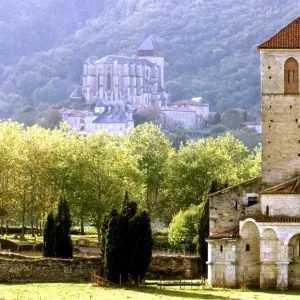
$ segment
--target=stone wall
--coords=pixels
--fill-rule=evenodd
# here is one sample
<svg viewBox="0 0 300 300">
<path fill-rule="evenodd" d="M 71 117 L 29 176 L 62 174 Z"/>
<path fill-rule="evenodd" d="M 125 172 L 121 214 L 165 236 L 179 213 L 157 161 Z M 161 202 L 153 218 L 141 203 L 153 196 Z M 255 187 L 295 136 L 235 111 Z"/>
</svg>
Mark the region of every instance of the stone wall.
<svg viewBox="0 0 300 300">
<path fill-rule="evenodd" d="M 86 282 L 90 281 L 91 273 L 101 274 L 103 269 L 102 260 L 98 258 L 76 258 L 67 260 L 59 259 L 51 259 L 45 258 L 41 259 L 29 258 L 24 256 L 11 254 L 11 255 L 0 254 L 0 282 L 16 282 L 14 283 L 29 282 Z M 184 278 L 189 278 L 199 274 L 201 270 L 201 262 L 200 258 L 194 257 L 170 256 L 153 256 L 152 261 L 149 267 L 149 271 L 146 277 L 165 277 L 180 276 Z"/>
<path fill-rule="evenodd" d="M 239 220 L 247 211 L 247 203 L 245 202 L 247 193 L 257 193 L 261 187 L 261 178 L 259 177 L 252 180 L 247 181 L 238 185 L 223 190 L 210 195 L 209 212 L 209 227 L 210 235 L 228 230 L 239 226 Z M 255 210 L 252 209 L 251 213 L 260 212 L 260 205 L 253 205 Z"/>
<path fill-rule="evenodd" d="M 85 282 L 90 281 L 92 271 L 93 272 L 99 272 L 102 263 L 100 259 L 94 258 L 79 258 L 67 260 L 59 259 L 30 259 L 22 257 L 13 256 L 13 258 L 1 256 L 0 261 L 0 282 L 73 282 Z"/>
<path fill-rule="evenodd" d="M 201 259 L 197 257 L 172 256 L 153 256 L 151 263 L 148 270 L 148 276 L 151 277 L 161 277 L 159 276 L 167 277 L 180 276 L 184 278 L 190 278 L 195 276 L 201 273 Z"/>
</svg>

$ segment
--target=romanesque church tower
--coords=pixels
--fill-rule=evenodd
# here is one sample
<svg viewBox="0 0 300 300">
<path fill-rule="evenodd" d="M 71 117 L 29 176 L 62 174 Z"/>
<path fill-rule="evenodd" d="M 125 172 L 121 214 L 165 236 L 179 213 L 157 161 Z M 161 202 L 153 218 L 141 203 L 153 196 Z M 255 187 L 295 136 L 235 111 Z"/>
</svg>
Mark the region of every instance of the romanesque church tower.
<svg viewBox="0 0 300 300">
<path fill-rule="evenodd" d="M 263 182 L 271 184 L 276 183 L 280 183 L 293 177 L 300 173 L 300 105 L 299 82 L 300 42 L 300 18 L 297 18 L 265 42 L 258 46 L 261 59 L 261 81 L 262 103 L 262 150 L 263 148 L 262 178 Z"/>
<path fill-rule="evenodd" d="M 208 282 L 214 286 L 222 286 L 235 287 L 241 286 L 266 288 L 271 287 L 281 289 L 300 288 L 300 115 L 299 73 L 300 51 L 300 17 L 290 23 L 266 41 L 258 46 L 261 60 L 262 123 L 262 176 L 241 183 L 210 195 L 209 202 L 209 236 L 207 240 L 208 244 Z"/>
</svg>

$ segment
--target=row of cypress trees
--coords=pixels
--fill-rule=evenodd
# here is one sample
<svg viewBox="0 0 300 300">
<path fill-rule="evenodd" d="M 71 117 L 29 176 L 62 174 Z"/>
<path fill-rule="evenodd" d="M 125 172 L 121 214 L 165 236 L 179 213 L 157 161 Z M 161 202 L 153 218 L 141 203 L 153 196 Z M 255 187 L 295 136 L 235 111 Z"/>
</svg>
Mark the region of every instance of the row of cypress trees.
<svg viewBox="0 0 300 300">
<path fill-rule="evenodd" d="M 52 211 L 48 214 L 46 223 L 45 225 L 44 234 L 43 255 L 46 257 L 52 257 L 63 258 L 68 259 L 73 257 L 73 246 L 70 234 L 71 223 L 71 219 L 69 210 L 68 203 L 65 199 L 61 198 L 58 204 L 58 211 L 55 217 Z"/>
<path fill-rule="evenodd" d="M 129 200 L 126 192 L 121 212 L 119 213 L 115 210 L 111 210 L 105 217 L 103 221 L 101 231 L 102 235 L 101 248 L 104 258 L 104 266 L 107 279 L 115 283 L 126 283 L 129 279 L 129 277 L 137 283 L 145 278 L 145 274 L 151 261 L 153 241 L 149 216 L 146 211 L 138 212 L 137 209 L 137 204 Z"/>
</svg>

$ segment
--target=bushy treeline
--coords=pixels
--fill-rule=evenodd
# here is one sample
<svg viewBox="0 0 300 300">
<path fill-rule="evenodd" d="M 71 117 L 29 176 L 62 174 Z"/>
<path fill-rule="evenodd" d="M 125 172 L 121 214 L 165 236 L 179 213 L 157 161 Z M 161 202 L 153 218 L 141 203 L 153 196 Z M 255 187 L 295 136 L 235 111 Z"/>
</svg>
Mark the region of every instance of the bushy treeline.
<svg viewBox="0 0 300 300">
<path fill-rule="evenodd" d="M 136 48 L 150 34 L 157 34 L 164 44 L 166 52 L 166 89 L 173 94 L 173 100 L 200 96 L 211 105 L 213 111 L 221 112 L 230 108 L 240 107 L 260 113 L 260 87 L 259 56 L 255 47 L 298 16 L 300 5 L 298 1 L 288 0 L 284 1 L 234 0 L 223 1 L 215 0 L 187 0 L 183 1 L 173 0 L 164 1 L 142 0 L 87 1 L 73 0 L 68 1 L 32 0 L 15 1 L 5 0 L 0 3 L 0 9 L 3 13 L 0 25 L 1 57 L 0 84 L 1 89 L 0 100 L 0 117 L 13 115 L 16 120 L 27 122 L 31 124 L 42 117 L 37 112 L 52 105 L 66 100 L 72 91 L 81 81 L 83 62 L 90 56 L 102 57 L 110 54 L 135 55 Z M 30 113 L 25 105 L 32 105 Z"/>
<path fill-rule="evenodd" d="M 200 140 L 196 142 L 189 142 L 177 151 L 173 149 L 162 131 L 152 124 L 145 124 L 137 127 L 126 136 L 110 135 L 104 132 L 100 132 L 83 136 L 79 133 L 64 127 L 51 131 L 37 126 L 25 128 L 20 123 L 4 122 L 0 125 L 0 209 L 4 212 L 0 217 L 3 221 L 17 219 L 21 221 L 24 229 L 25 222 L 31 223 L 31 227 L 38 227 L 39 221 L 46 219 L 47 214 L 57 206 L 57 200 L 61 197 L 68 199 L 71 214 L 74 221 L 82 224 L 90 222 L 96 227 L 100 241 L 101 222 L 105 213 L 112 208 L 120 208 L 124 193 L 128 191 L 129 197 L 154 218 L 159 218 L 169 222 L 178 211 L 203 202 L 210 190 L 213 182 L 221 184 L 234 184 L 260 174 L 260 151 L 251 153 L 243 144 L 230 135 L 213 139 Z"/>
</svg>

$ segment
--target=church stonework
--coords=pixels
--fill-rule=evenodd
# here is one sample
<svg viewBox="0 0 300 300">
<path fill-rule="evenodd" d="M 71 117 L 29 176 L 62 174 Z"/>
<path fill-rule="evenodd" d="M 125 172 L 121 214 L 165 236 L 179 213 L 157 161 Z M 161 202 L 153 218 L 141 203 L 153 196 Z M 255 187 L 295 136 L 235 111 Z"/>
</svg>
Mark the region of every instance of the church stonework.
<svg viewBox="0 0 300 300">
<path fill-rule="evenodd" d="M 299 72 L 300 54 L 300 18 L 297 18 L 265 42 L 258 46 L 261 59 L 262 124 L 262 176 L 223 190 L 210 195 L 209 212 L 208 263 L 208 282 L 213 286 L 239 287 L 244 286 L 250 287 L 296 288 L 300 288 L 300 116 Z"/>
</svg>

